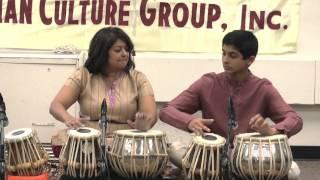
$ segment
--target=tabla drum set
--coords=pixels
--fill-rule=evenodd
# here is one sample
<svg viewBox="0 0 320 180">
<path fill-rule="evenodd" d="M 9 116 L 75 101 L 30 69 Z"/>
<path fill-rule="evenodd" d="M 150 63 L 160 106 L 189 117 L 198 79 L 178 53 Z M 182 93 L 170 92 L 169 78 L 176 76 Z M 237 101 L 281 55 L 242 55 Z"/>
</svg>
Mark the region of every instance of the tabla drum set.
<svg viewBox="0 0 320 180">
<path fill-rule="evenodd" d="M 101 172 L 102 163 L 101 158 L 106 154 L 109 164 L 114 172 L 125 178 L 136 179 L 146 179 L 159 176 L 166 166 L 168 162 L 167 143 L 166 134 L 161 131 L 155 130 L 144 131 L 134 130 L 119 130 L 114 133 L 114 139 L 109 151 L 102 150 L 100 144 L 100 131 L 89 127 L 82 127 L 76 130 L 67 130 L 68 137 L 61 150 L 59 157 L 59 163 L 64 175 L 78 179 L 82 179 L 93 178 L 101 176 Z M 7 148 L 8 146 L 6 160 L 7 164 L 6 167 L 9 174 L 17 176 L 36 176 L 45 172 L 48 159 L 48 155 L 41 145 L 35 130 L 27 128 L 18 129 L 6 134 L 5 139 Z"/>
<path fill-rule="evenodd" d="M 99 176 L 101 172 L 100 169 L 101 165 L 98 163 L 102 163 L 99 159 L 104 152 L 99 145 L 101 132 L 95 129 L 86 127 L 83 127 L 76 130 L 70 130 L 67 132 L 68 136 L 67 140 L 61 151 L 59 158 L 60 163 L 63 167 L 65 174 L 77 178 L 90 178 Z"/>
<path fill-rule="evenodd" d="M 22 129 L 17 129 L 10 132 L 5 135 L 5 143 L 7 148 L 6 163 L 6 169 L 9 175 L 16 176 L 37 176 L 42 174 L 47 169 L 46 165 L 48 161 L 48 155 L 41 145 L 35 130 L 28 128 L 20 128 Z"/>
<path fill-rule="evenodd" d="M 162 131 L 154 130 L 150 130 L 145 132 L 139 130 L 134 129 L 130 130 L 120 130 L 116 131 L 114 135 L 114 140 L 111 149 L 108 153 L 109 160 L 112 168 L 115 171 L 123 177 L 135 179 L 155 178 L 163 171 L 167 164 L 168 160 L 167 146 L 167 142 L 166 135 Z"/>
<path fill-rule="evenodd" d="M 288 141 L 287 136 L 282 134 L 270 136 L 263 136 L 258 133 L 246 133 L 244 134 L 240 134 L 236 136 L 234 144 L 235 146 L 232 152 L 232 168 L 235 174 L 239 177 L 246 179 L 260 180 L 269 179 L 273 180 L 276 179 L 281 179 L 287 175 L 291 167 L 292 159 L 292 155 Z"/>
<path fill-rule="evenodd" d="M 59 156 L 59 163 L 65 174 L 78 179 L 84 179 L 94 177 L 101 176 L 102 164 L 101 157 L 107 158 L 108 164 L 113 171 L 124 178 L 137 179 L 150 179 L 158 176 L 163 172 L 167 165 L 169 159 L 181 169 L 185 179 L 198 180 L 223 180 L 222 174 L 221 157 L 223 148 L 226 142 L 224 138 L 216 134 L 210 133 L 206 133 L 200 136 L 194 136 L 191 144 L 183 149 L 168 147 L 168 141 L 165 133 L 158 130 L 140 131 L 135 129 L 115 131 L 113 135 L 113 141 L 108 150 L 102 149 L 100 145 L 100 131 L 92 128 L 84 127 L 76 130 L 69 130 L 67 140 L 64 144 Z M 292 156 L 287 137 L 286 135 L 263 136 L 258 133 L 246 133 L 236 135 L 234 141 L 234 147 L 231 152 L 230 156 L 232 169 L 232 173 L 237 177 L 242 179 L 259 180 L 273 180 L 280 179 L 287 175 L 292 163 Z M 36 176 L 45 172 L 48 160 L 48 155 L 41 145 L 35 130 L 28 128 L 23 128 L 9 132 L 5 137 L 5 141 L 7 149 L 6 162 L 6 169 L 9 175 L 22 176 Z"/>
<path fill-rule="evenodd" d="M 166 166 L 168 159 L 166 135 L 162 132 L 157 130 L 141 131 L 133 129 L 134 130 L 119 130 L 114 132 L 114 139 L 110 151 L 107 152 L 108 161 L 114 171 L 123 177 L 134 179 L 147 178 L 152 178 L 158 176 Z M 61 163 L 64 167 L 66 174 L 73 177 L 82 178 L 90 178 L 99 176 L 101 161 L 99 161 L 97 157 L 101 157 L 104 152 L 99 146 L 100 131 L 90 128 L 81 128 L 77 130 L 70 130 L 68 133 L 68 139 L 63 147 L 59 158 Z"/>
<path fill-rule="evenodd" d="M 237 179 L 256 180 L 275 180 L 284 178 L 288 174 L 292 161 L 292 155 L 288 141 L 288 139 L 286 135 L 263 136 L 258 133 L 244 133 L 236 136 L 234 140 L 234 147 L 232 150 L 230 155 L 232 172 Z M 173 145 L 173 147 L 169 147 L 169 155 L 171 162 L 182 169 L 185 178 L 193 180 L 220 180 L 225 179 L 222 174 L 223 168 L 221 165 L 222 149 L 227 140 L 217 134 L 207 133 L 201 136 L 195 136 L 188 148 L 178 145 Z"/>
</svg>

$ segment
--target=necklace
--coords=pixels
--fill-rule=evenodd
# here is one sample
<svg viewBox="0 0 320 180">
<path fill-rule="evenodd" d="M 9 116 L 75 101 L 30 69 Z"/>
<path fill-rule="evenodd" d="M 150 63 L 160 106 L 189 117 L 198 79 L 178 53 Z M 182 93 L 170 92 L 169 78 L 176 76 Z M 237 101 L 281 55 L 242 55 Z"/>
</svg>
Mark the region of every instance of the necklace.
<svg viewBox="0 0 320 180">
<path fill-rule="evenodd" d="M 106 94 L 108 95 L 109 103 L 110 108 L 113 108 L 115 106 L 116 100 L 116 88 L 120 82 L 123 76 L 123 73 L 119 73 L 121 74 L 116 77 L 118 78 L 116 78 L 112 81 L 108 83 L 108 81 L 106 81 Z"/>
</svg>

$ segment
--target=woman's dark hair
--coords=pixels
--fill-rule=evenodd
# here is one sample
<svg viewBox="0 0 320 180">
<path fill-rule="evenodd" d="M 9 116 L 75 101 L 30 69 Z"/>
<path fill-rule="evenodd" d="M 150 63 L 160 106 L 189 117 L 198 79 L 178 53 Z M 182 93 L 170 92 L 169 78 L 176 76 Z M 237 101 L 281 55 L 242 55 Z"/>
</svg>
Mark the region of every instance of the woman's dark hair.
<svg viewBox="0 0 320 180">
<path fill-rule="evenodd" d="M 135 65 L 132 58 L 131 53 L 134 53 L 134 46 L 129 36 L 121 29 L 117 27 L 108 27 L 100 29 L 96 34 L 95 34 L 90 43 L 88 55 L 88 57 L 84 65 L 88 70 L 89 72 L 93 74 L 97 74 L 101 73 L 106 74 L 105 67 L 108 62 L 109 57 L 108 52 L 109 50 L 117 40 L 121 40 L 125 42 L 128 48 L 129 56 L 129 60 L 126 67 L 124 71 L 128 73 L 130 69 L 134 69 Z"/>
<path fill-rule="evenodd" d="M 250 57 L 251 56 L 256 56 L 258 51 L 258 41 L 254 34 L 252 32 L 243 30 L 234 30 L 234 31 L 227 33 L 224 37 L 222 43 L 222 45 L 231 45 L 241 53 L 243 57 L 243 59 L 246 59 Z"/>
</svg>

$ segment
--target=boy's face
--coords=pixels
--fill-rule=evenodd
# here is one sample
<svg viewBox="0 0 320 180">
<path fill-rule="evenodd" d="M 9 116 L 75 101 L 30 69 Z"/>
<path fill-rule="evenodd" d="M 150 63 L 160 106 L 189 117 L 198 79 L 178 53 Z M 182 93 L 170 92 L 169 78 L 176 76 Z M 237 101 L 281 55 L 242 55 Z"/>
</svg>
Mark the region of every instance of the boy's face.
<svg viewBox="0 0 320 180">
<path fill-rule="evenodd" d="M 222 59 L 223 67 L 225 71 L 233 76 L 242 75 L 240 74 L 247 73 L 248 69 L 249 66 L 251 65 L 255 58 L 254 56 L 250 57 L 247 59 L 243 59 L 243 57 L 241 53 L 231 45 L 223 45 L 222 50 Z"/>
</svg>

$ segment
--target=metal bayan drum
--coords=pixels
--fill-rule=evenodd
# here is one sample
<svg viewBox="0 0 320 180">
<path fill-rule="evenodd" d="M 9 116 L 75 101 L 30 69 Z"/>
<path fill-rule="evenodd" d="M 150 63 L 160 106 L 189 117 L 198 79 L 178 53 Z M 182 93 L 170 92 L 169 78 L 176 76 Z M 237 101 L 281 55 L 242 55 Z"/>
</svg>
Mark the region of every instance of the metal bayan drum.
<svg viewBox="0 0 320 180">
<path fill-rule="evenodd" d="M 224 138 L 216 134 L 210 133 L 206 133 L 201 136 L 195 136 L 192 141 L 192 142 L 182 160 L 182 168 L 185 175 L 187 179 L 198 180 L 203 180 L 207 179 L 212 180 L 216 180 L 223 179 L 220 172 L 221 168 L 220 161 L 220 157 L 222 153 L 223 147 L 226 141 Z"/>
<path fill-rule="evenodd" d="M 292 155 L 291 150 L 288 143 L 288 139 L 286 135 L 282 135 L 264 136 L 258 133 L 246 133 L 237 135 L 234 141 L 235 146 L 233 150 L 231 155 L 233 172 L 238 176 L 245 179 L 260 180 L 269 180 L 280 179 L 287 175 L 291 167 L 292 159 Z"/>
<path fill-rule="evenodd" d="M 7 148 L 8 153 L 6 157 L 6 163 L 7 161 L 6 167 L 9 175 L 18 176 L 36 176 L 41 174 L 47 169 L 46 165 L 48 161 L 48 154 L 41 145 L 35 130 L 28 128 L 22 128 L 20 129 L 14 130 L 5 135 L 5 141 Z"/>
<path fill-rule="evenodd" d="M 77 178 L 90 178 L 99 176 L 101 174 L 100 167 L 100 162 L 99 158 L 103 152 L 99 144 L 100 140 L 100 131 L 95 129 L 86 127 L 82 127 L 77 130 L 70 130 L 67 132 L 68 136 L 67 140 L 64 145 L 61 151 L 59 158 L 60 163 L 64 168 L 65 174 Z"/>
<path fill-rule="evenodd" d="M 167 164 L 168 160 L 167 146 L 167 142 L 166 135 L 162 131 L 154 130 L 150 130 L 145 132 L 133 129 L 128 130 L 119 130 L 114 132 L 114 140 L 110 150 L 108 154 L 109 161 L 111 166 L 116 173 L 124 177 L 129 178 L 139 179 L 144 178 L 152 178 L 157 176 L 163 171 Z"/>
</svg>

